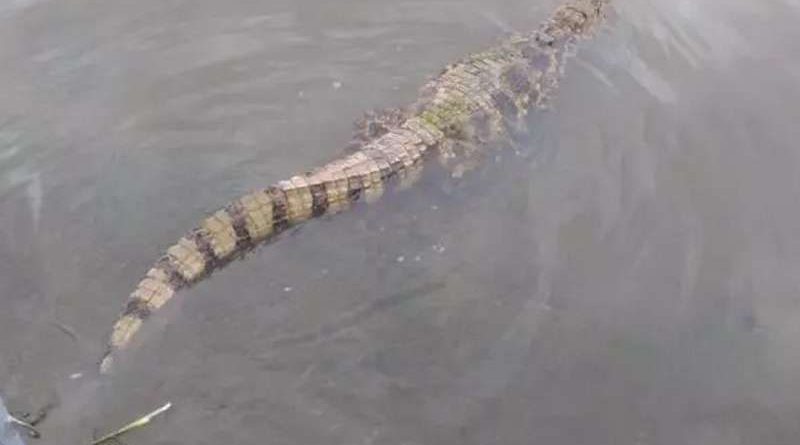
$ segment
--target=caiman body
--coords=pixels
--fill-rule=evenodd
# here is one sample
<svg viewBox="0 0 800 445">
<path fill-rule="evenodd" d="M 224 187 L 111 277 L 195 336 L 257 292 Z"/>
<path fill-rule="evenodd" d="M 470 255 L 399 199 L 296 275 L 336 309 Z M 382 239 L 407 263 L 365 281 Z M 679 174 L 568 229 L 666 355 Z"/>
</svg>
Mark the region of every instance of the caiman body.
<svg viewBox="0 0 800 445">
<path fill-rule="evenodd" d="M 114 356 L 128 345 L 145 320 L 170 300 L 178 290 L 195 283 L 243 253 L 272 238 L 287 228 L 312 218 L 341 211 L 358 200 L 370 201 L 379 197 L 394 183 L 409 185 L 421 173 L 424 158 L 434 152 L 459 175 L 471 159 L 487 147 L 507 143 L 513 129 L 530 108 L 544 104 L 557 85 L 566 59 L 579 39 L 588 35 L 602 18 L 606 0 L 574 0 L 562 6 L 534 32 L 509 38 L 493 48 L 467 57 L 447 67 L 423 87 L 417 101 L 404 112 L 391 114 L 391 118 L 369 123 L 354 152 L 320 167 L 237 199 L 207 218 L 170 248 L 151 268 L 130 296 L 127 306 L 114 325 L 101 366 L 103 373 L 110 370 Z"/>
</svg>

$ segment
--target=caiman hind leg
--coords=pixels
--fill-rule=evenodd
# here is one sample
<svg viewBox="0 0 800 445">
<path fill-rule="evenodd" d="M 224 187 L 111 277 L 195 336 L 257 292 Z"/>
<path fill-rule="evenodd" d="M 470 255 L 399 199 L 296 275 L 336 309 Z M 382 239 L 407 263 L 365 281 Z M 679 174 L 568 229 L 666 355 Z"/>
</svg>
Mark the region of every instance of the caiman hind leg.
<svg viewBox="0 0 800 445">
<path fill-rule="evenodd" d="M 409 117 L 408 111 L 401 108 L 387 108 L 383 109 L 366 111 L 362 117 L 355 121 L 351 140 L 348 146 L 348 150 L 353 151 L 359 150 L 369 143 L 377 139 L 393 130 L 401 127 Z"/>
<path fill-rule="evenodd" d="M 472 123 L 457 125 L 452 125 L 444 130 L 446 136 L 438 146 L 438 160 L 452 178 L 461 178 L 465 173 L 474 169 L 485 159 L 489 141 L 489 133 L 482 130 L 486 123 L 482 112 L 480 117 L 471 118 Z"/>
<path fill-rule="evenodd" d="M 446 136 L 439 145 L 438 150 L 440 164 L 448 171 L 453 178 L 460 178 L 466 173 L 475 169 L 489 157 L 508 149 L 516 149 L 516 136 L 523 131 L 523 119 L 512 118 L 496 112 L 491 113 L 483 110 L 478 110 L 470 115 L 466 122 L 448 127 L 444 132 Z"/>
</svg>

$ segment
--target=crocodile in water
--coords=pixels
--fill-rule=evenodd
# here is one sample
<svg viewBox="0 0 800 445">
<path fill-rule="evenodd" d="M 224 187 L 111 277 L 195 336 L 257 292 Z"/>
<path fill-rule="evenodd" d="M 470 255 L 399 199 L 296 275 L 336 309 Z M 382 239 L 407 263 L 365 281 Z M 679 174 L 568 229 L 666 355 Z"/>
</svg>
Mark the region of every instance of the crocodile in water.
<svg viewBox="0 0 800 445">
<path fill-rule="evenodd" d="M 417 101 L 405 111 L 388 113 L 366 121 L 351 153 L 320 167 L 237 199 L 204 220 L 175 244 L 155 263 L 130 296 L 128 304 L 114 325 L 101 366 L 103 373 L 110 370 L 114 356 L 126 347 L 147 318 L 171 299 L 177 291 L 199 281 L 232 260 L 290 227 L 312 218 L 341 211 L 359 200 L 371 201 L 379 197 L 392 185 L 408 186 L 419 176 L 425 158 L 434 153 L 459 176 L 486 147 L 502 145 L 510 139 L 515 128 L 530 108 L 543 105 L 555 90 L 567 59 L 580 39 L 588 36 L 602 19 L 607 0 L 572 0 L 558 8 L 537 30 L 528 34 L 516 35 L 485 51 L 471 55 L 447 67 L 423 87 Z"/>
</svg>

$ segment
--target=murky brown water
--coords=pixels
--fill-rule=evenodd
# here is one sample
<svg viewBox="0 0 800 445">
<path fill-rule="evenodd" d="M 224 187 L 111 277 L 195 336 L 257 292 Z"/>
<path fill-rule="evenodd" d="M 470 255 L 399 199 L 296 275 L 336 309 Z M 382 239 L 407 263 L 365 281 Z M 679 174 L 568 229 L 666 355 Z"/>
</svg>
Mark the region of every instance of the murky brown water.
<svg viewBox="0 0 800 445">
<path fill-rule="evenodd" d="M 503 152 L 479 171 L 457 183 L 430 176 L 415 189 L 338 217 L 311 223 L 183 294 L 152 322 L 111 380 L 98 379 L 92 371 L 113 319 L 148 263 L 203 215 L 240 194 L 336 156 L 349 138 L 350 123 L 365 109 L 411 102 L 424 78 L 458 56 L 489 45 L 509 29 L 531 29 L 557 2 L 405 1 L 156 1 L 8 0 L 0 9 L 0 391 L 12 409 L 32 411 L 51 401 L 60 403 L 43 425 L 43 444 L 82 443 L 170 400 L 175 408 L 154 424 L 125 438 L 127 444 L 627 444 L 752 445 L 796 444 L 800 439 L 800 180 L 800 27 L 800 4 L 795 0 L 617 1 L 611 24 L 574 59 L 553 110 L 532 118 L 532 139 L 517 153 Z"/>
</svg>

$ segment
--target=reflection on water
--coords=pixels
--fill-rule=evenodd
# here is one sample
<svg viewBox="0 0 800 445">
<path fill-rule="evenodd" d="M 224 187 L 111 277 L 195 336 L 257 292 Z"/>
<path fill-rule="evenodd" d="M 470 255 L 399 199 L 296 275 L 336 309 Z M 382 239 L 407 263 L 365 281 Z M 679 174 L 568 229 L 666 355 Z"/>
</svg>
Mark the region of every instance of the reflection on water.
<svg viewBox="0 0 800 445">
<path fill-rule="evenodd" d="M 0 8 L 0 290 L 0 390 L 15 409 L 32 411 L 50 402 L 59 403 L 43 425 L 46 443 L 77 443 L 171 400 L 175 410 L 129 439 L 141 443 L 259 443 L 522 444 L 794 444 L 800 437 L 798 306 L 800 254 L 800 153 L 796 148 L 800 98 L 800 4 L 793 0 L 616 1 L 610 25 L 574 59 L 553 110 L 531 117 L 531 138 L 516 152 L 495 152 L 481 170 L 455 183 L 431 174 L 415 189 L 337 217 L 310 223 L 183 294 L 153 321 L 111 381 L 98 380 L 91 371 L 110 324 L 144 267 L 203 213 L 244 192 L 335 156 L 348 140 L 349 124 L 363 109 L 409 103 L 425 76 L 461 54 L 486 46 L 509 29 L 530 29 L 556 2 L 401 2 L 349 0 L 342 2 L 87 2 L 42 0 L 9 3 Z"/>
</svg>

